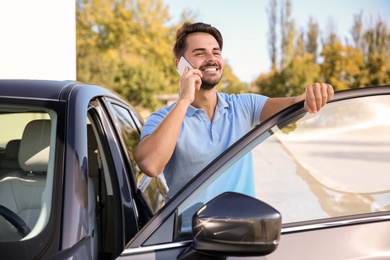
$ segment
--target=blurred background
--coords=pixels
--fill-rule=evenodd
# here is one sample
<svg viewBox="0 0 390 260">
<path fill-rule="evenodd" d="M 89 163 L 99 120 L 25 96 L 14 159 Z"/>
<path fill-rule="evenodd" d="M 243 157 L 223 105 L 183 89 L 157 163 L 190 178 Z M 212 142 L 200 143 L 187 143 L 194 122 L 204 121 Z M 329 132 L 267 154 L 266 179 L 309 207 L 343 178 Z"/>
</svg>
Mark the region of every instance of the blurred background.
<svg viewBox="0 0 390 260">
<path fill-rule="evenodd" d="M 40 71 L 52 71 L 48 78 L 77 80 L 102 86 L 117 92 L 146 114 L 176 99 L 178 90 L 177 85 L 179 78 L 175 68 L 172 50 L 176 31 L 184 21 L 199 21 L 211 24 L 220 30 L 224 38 L 223 56 L 226 66 L 223 78 L 217 88 L 220 92 L 235 93 L 254 92 L 274 97 L 300 94 L 308 84 L 319 81 L 330 83 L 338 90 L 390 84 L 390 32 L 389 28 L 390 0 L 345 0 L 341 1 L 279 0 L 216 1 L 134 0 L 46 0 L 26 1 L 0 4 L 0 28 L 3 33 L 0 45 L 0 78 L 18 76 L 17 69 L 32 52 L 22 53 L 25 46 L 32 46 L 36 49 L 44 47 L 40 54 L 29 59 L 29 68 L 39 67 L 41 62 L 49 65 Z M 57 9 L 38 16 L 31 15 L 35 10 L 49 7 Z M 12 65 L 16 73 L 1 74 Z M 68 26 L 63 28 L 57 25 L 55 21 L 65 21 Z M 21 41 L 17 41 L 21 31 L 26 36 Z M 55 48 L 49 55 L 44 55 L 50 47 Z M 28 78 L 35 78 L 31 69 Z M 8 13 L 18 14 L 5 18 Z"/>
<path fill-rule="evenodd" d="M 270 96 L 289 96 L 302 93 L 307 85 L 313 82 L 322 81 L 330 83 L 338 90 L 388 84 L 390 77 L 390 34 L 387 17 L 384 12 L 390 12 L 390 5 L 388 1 L 299 1 L 287 0 L 251 1 L 241 4 L 235 1 L 191 1 L 197 3 L 170 0 L 130 1 L 77 0 L 77 38 L 77 78 L 82 81 L 102 84 L 115 90 L 134 103 L 153 110 L 162 105 L 170 97 L 162 94 L 177 94 L 177 82 L 179 78 L 175 69 L 172 51 L 176 30 L 185 20 L 209 23 L 218 28 L 224 36 L 224 48 L 223 53 L 226 63 L 225 75 L 217 88 L 221 91 L 231 93 L 256 92 Z"/>
</svg>

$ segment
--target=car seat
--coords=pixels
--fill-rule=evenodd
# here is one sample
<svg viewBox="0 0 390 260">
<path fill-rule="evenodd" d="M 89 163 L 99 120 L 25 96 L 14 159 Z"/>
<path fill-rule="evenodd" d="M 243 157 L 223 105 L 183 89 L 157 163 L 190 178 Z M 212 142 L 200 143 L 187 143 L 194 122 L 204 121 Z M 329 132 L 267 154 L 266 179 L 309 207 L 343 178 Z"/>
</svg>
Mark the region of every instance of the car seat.
<svg viewBox="0 0 390 260">
<path fill-rule="evenodd" d="M 41 211 L 41 206 L 42 194 L 45 188 L 46 182 L 46 175 L 49 158 L 51 127 L 51 120 L 35 120 L 28 123 L 25 128 L 20 144 L 18 160 L 21 169 L 8 174 L 1 179 L 0 184 L 0 204 L 18 215 L 27 225 L 31 229 L 34 227 Z M 0 215 L 0 241 L 12 241 L 19 240 L 27 234 L 21 234 L 16 231 L 18 230 Z"/>
<path fill-rule="evenodd" d="M 18 157 L 20 144 L 20 140 L 18 139 L 13 139 L 15 140 L 10 140 L 6 145 L 4 155 L 5 156 L 1 158 L 0 163 L 0 178 L 5 175 L 7 174 L 21 169 L 18 162 Z"/>
</svg>

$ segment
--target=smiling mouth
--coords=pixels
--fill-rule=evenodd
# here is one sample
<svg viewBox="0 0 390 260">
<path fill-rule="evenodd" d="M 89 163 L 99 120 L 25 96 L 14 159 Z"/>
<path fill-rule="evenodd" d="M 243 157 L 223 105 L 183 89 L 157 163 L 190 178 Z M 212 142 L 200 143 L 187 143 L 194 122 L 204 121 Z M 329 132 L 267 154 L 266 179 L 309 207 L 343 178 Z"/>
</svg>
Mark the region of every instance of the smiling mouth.
<svg viewBox="0 0 390 260">
<path fill-rule="evenodd" d="M 212 67 L 204 69 L 201 71 L 210 72 L 217 72 L 218 70 L 219 69 L 215 67 Z"/>
</svg>

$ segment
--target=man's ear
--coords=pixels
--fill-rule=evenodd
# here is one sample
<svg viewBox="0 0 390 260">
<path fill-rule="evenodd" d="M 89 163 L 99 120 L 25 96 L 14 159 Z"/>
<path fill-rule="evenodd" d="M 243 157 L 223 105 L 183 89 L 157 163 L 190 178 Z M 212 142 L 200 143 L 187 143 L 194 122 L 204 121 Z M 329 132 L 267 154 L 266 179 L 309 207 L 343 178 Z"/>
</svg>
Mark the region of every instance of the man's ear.
<svg viewBox="0 0 390 260">
<path fill-rule="evenodd" d="M 175 67 L 177 68 L 178 67 L 179 59 L 176 59 L 175 57 Z"/>
</svg>

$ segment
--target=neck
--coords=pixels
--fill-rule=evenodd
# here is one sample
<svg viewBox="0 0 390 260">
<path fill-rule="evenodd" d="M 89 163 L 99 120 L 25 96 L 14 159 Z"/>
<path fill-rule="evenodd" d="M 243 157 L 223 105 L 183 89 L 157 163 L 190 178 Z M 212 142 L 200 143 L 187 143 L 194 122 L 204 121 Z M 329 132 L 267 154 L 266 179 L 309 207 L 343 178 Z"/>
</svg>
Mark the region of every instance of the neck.
<svg viewBox="0 0 390 260">
<path fill-rule="evenodd" d="M 200 89 L 195 95 L 195 99 L 191 105 L 197 108 L 202 109 L 206 112 L 211 122 L 212 121 L 217 103 L 217 92 L 215 88 L 214 88 L 210 90 L 206 90 Z"/>
</svg>

